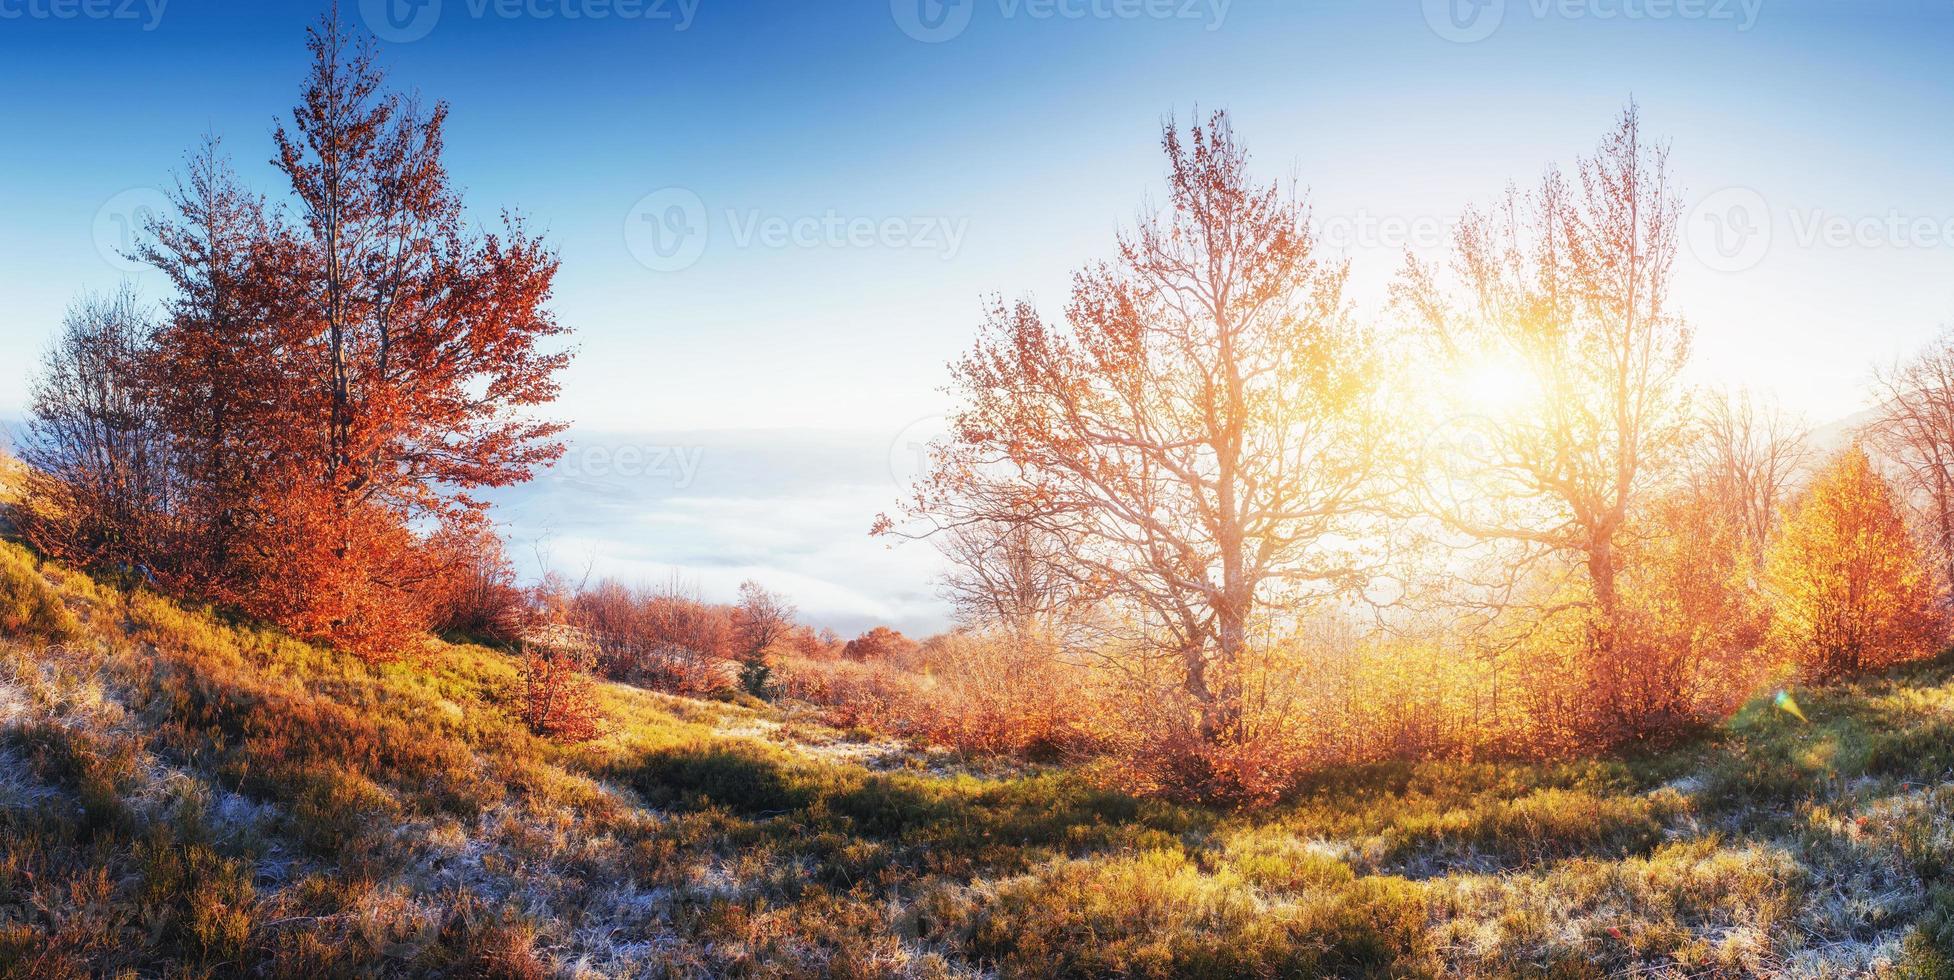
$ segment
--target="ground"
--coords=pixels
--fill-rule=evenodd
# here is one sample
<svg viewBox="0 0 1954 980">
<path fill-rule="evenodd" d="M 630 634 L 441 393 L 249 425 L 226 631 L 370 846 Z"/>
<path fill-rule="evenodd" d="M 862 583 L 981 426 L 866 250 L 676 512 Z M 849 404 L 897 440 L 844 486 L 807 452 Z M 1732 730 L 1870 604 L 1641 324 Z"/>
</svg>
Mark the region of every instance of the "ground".
<svg viewBox="0 0 1954 980">
<path fill-rule="evenodd" d="M 1430 763 L 1321 774 L 1278 807 L 1240 813 L 1135 799 L 1097 786 L 1090 770 L 982 765 L 837 732 L 792 707 L 695 701 L 606 684 L 598 693 L 612 728 L 601 740 L 567 747 L 533 737 L 514 720 L 515 660 L 479 645 L 435 643 L 418 659 L 379 668 L 147 594 L 114 589 L 0 543 L 0 603 L 52 599 L 55 609 L 0 643 L 0 971 L 12 976 L 140 975 L 724 976 L 1949 975 L 1954 939 L 1954 722 L 1954 659 L 1842 688 L 1795 692 L 1808 723 L 1762 698 L 1724 726 L 1668 752 L 1554 764 Z"/>
</svg>

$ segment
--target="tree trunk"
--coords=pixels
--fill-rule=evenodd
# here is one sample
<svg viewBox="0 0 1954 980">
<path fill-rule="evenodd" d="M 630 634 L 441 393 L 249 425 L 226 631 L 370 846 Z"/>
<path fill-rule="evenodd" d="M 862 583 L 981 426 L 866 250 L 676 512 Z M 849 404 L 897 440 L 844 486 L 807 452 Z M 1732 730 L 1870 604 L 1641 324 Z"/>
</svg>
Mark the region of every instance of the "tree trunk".
<svg viewBox="0 0 1954 980">
<path fill-rule="evenodd" d="M 1618 726 L 1627 721 L 1631 712 L 1620 683 L 1625 667 L 1620 661 L 1620 602 L 1617 584 L 1617 566 L 1612 539 L 1598 535 L 1588 551 L 1587 568 L 1595 600 L 1595 608 L 1590 624 L 1589 664 L 1587 674 L 1599 704 Z"/>
<path fill-rule="evenodd" d="M 1243 713 L 1243 683 L 1241 667 L 1242 654 L 1246 644 L 1246 603 L 1231 595 L 1216 608 L 1217 628 L 1217 656 L 1214 664 L 1221 670 L 1219 682 L 1203 712 L 1202 737 L 1211 744 L 1218 744 L 1238 735 Z"/>
</svg>

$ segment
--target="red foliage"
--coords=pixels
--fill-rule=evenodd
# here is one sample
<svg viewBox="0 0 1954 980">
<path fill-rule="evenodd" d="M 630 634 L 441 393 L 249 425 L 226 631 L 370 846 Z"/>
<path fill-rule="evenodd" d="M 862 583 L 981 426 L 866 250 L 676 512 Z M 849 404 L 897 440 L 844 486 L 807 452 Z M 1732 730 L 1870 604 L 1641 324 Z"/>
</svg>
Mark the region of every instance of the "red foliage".
<svg viewBox="0 0 1954 980">
<path fill-rule="evenodd" d="M 524 663 L 522 719 L 536 734 L 564 742 L 588 741 L 600 735 L 599 712 L 595 703 L 589 678 L 581 672 L 575 657 L 559 652 L 537 652 L 527 656 Z"/>
<path fill-rule="evenodd" d="M 516 572 L 493 528 L 484 522 L 475 527 L 456 530 L 434 537 L 428 545 L 444 579 L 439 593 L 442 598 L 434 619 L 437 629 L 454 631 L 507 644 L 518 640 L 530 613 L 530 597 L 517 582 Z"/>
<path fill-rule="evenodd" d="M 118 478 L 113 499 L 63 494 L 115 520 L 65 523 L 98 539 L 65 550 L 143 568 L 165 584 L 231 605 L 312 638 L 376 658 L 391 656 L 450 609 L 456 542 L 476 533 L 484 505 L 473 492 L 523 481 L 561 454 L 560 425 L 529 414 L 554 399 L 567 354 L 544 346 L 565 331 L 547 310 L 558 259 L 513 218 L 500 234 L 471 230 L 441 161 L 446 105 L 428 109 L 388 91 L 366 48 L 351 42 L 335 11 L 311 33 L 312 69 L 290 127 L 276 132 L 276 163 L 298 205 L 296 223 L 270 211 L 240 184 L 211 146 L 194 157 L 176 195 L 176 215 L 151 227 L 143 255 L 178 287 L 164 324 L 138 337 L 125 327 L 75 334 L 101 350 L 58 350 L 50 363 L 52 402 L 37 406 L 37 427 L 55 459 L 82 458 L 101 433 L 121 446 L 142 437 L 143 485 Z M 102 393 L 131 404 L 110 414 L 95 409 Z M 90 482 L 55 472 L 77 490 Z"/>
<path fill-rule="evenodd" d="M 716 694 L 732 690 L 742 683 L 742 663 L 753 663 L 752 644 L 762 640 L 769 646 L 788 634 L 790 625 L 782 618 L 763 629 L 754 614 L 761 610 L 750 601 L 746 610 L 705 602 L 681 581 L 653 590 L 633 588 L 611 581 L 603 581 L 587 588 L 563 590 L 556 600 L 561 606 L 563 621 L 592 649 L 595 669 L 607 677 L 650 688 L 692 695 Z M 783 617 L 792 610 L 781 598 L 770 597 L 775 603 L 767 607 Z"/>
<path fill-rule="evenodd" d="M 919 650 L 919 645 L 901 633 L 886 626 L 878 626 L 848 642 L 843 649 L 843 655 L 849 659 L 859 661 L 887 661 L 910 655 Z"/>
</svg>

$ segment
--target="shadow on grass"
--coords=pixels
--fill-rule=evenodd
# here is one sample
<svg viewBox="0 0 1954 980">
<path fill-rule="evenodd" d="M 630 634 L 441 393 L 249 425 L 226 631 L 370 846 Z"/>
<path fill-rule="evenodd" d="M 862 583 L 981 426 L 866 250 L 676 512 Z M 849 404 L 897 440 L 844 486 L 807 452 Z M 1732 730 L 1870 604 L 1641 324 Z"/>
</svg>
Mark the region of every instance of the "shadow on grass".
<svg viewBox="0 0 1954 980">
<path fill-rule="evenodd" d="M 788 839 L 831 833 L 886 844 L 927 846 L 937 861 L 952 857 L 997 858 L 1001 850 L 1030 848 L 1075 855 L 1176 840 L 1189 831 L 1212 827 L 1218 816 L 1203 809 L 1142 800 L 1091 786 L 1076 776 L 1051 774 L 999 782 L 967 778 L 942 779 L 898 773 L 880 773 L 795 758 L 763 745 L 706 741 L 653 751 L 613 769 L 608 775 L 630 786 L 650 804 L 681 810 L 719 809 L 766 825 Z"/>
</svg>

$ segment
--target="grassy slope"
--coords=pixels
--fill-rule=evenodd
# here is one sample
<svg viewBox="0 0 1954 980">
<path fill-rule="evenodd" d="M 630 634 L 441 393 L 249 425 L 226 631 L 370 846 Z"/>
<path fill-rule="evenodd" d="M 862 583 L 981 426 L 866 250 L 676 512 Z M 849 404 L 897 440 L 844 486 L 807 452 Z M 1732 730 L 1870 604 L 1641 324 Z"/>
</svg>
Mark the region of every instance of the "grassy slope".
<svg viewBox="0 0 1954 980">
<path fill-rule="evenodd" d="M 616 730 L 596 743 L 566 748 L 535 739 L 510 719 L 511 661 L 476 646 L 440 646 L 423 665 L 376 668 L 138 593 L 132 598 L 52 566 L 33 572 L 20 548 L 0 541 L 0 563 L 59 598 L 82 624 L 72 641 L 0 640 L 0 973 L 57 976 L 127 969 L 176 974 L 724 975 L 1027 975 L 1612 974 L 1851 974 L 1880 969 L 1943 976 L 1954 931 L 1954 892 L 1937 887 L 1954 850 L 1954 661 L 1804 699 L 1809 726 L 1759 705 L 1701 744 L 1657 757 L 1549 766 L 1435 764 L 1378 768 L 1320 778 L 1291 805 L 1247 816 L 1126 799 L 1062 771 L 981 777 L 942 766 L 872 770 L 831 731 L 763 709 L 695 702 L 609 685 L 600 692 Z"/>
</svg>

